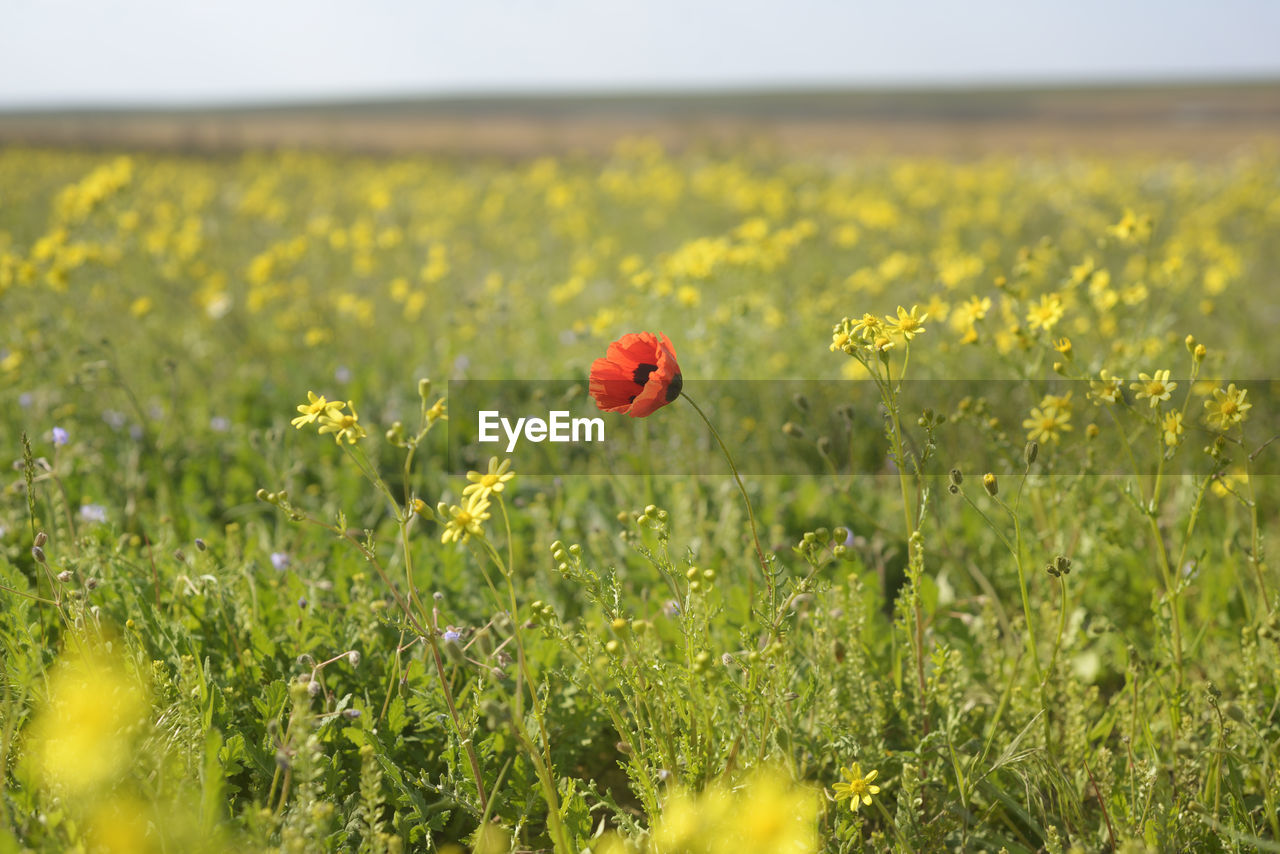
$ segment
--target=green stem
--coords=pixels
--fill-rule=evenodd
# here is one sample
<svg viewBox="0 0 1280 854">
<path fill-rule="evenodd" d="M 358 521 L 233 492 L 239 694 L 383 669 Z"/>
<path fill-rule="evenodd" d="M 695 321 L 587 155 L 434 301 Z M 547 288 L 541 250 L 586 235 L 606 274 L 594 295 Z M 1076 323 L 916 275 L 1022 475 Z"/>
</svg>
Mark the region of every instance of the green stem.
<svg viewBox="0 0 1280 854">
<path fill-rule="evenodd" d="M 885 370 L 885 380 L 883 388 L 884 402 L 890 415 L 893 438 L 893 449 L 901 494 L 907 543 L 907 554 L 914 625 L 912 644 L 916 668 L 923 728 L 926 735 L 931 730 L 927 698 L 927 686 L 924 669 L 923 636 L 923 619 L 919 590 L 920 579 L 915 559 L 913 542 L 917 527 L 914 517 L 909 478 L 903 446 L 897 393 L 904 377 L 910 350 L 907 346 L 897 389 L 892 385 L 891 378 L 890 361 L 886 353 L 883 359 Z"/>
<path fill-rule="evenodd" d="M 1026 624 L 1026 643 L 1037 678 L 1037 682 L 1043 684 L 1044 676 L 1039 664 L 1034 625 L 1029 599 L 1025 570 L 1022 558 L 1022 540 L 1020 519 L 1015 511 L 997 497 L 993 496 L 993 500 L 1008 514 L 1013 522 L 1015 535 L 1013 552 Z"/>
<path fill-rule="evenodd" d="M 728 449 L 717 430 L 704 412 L 687 394 L 682 392 L 681 397 L 692 406 L 702 419 L 716 440 L 730 467 L 744 501 L 752 534 L 754 546 L 765 582 L 769 591 L 770 610 L 776 605 L 776 594 L 773 578 L 768 566 L 759 538 L 753 509 L 743 481 Z"/>
</svg>

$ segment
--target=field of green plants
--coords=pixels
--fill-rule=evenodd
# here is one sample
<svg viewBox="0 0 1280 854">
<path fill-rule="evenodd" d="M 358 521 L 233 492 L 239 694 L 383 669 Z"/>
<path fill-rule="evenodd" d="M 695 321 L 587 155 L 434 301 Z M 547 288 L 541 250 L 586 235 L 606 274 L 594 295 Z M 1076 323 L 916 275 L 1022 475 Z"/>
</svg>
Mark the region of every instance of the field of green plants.
<svg viewBox="0 0 1280 854">
<path fill-rule="evenodd" d="M 518 160 L 266 153 L 209 156 L 0 148 L 0 435 L 6 467 L 0 505 L 0 852 L 734 852 L 1280 852 L 1280 579 L 1265 553 L 1280 497 L 1274 367 L 1280 360 L 1280 160 L 1262 152 L 1196 161 L 1130 157 L 824 158 L 695 148 L 677 155 L 637 139 L 607 155 Z M 603 416 L 608 431 L 639 421 L 598 410 L 586 392 L 588 374 L 614 341 L 638 331 L 666 335 L 688 391 L 643 416 L 654 441 L 678 428 L 744 474 L 525 473 L 502 453 L 451 467 L 445 436 L 472 413 L 449 407 L 451 380 L 578 380 L 574 415 Z M 801 379 L 871 392 L 871 403 L 765 402 L 747 427 L 692 391 L 698 381 Z M 783 414 L 786 440 L 835 460 L 833 448 L 874 449 L 869 462 L 806 474 L 762 474 L 742 440 Z M 957 378 L 980 384 L 961 398 L 906 393 Z"/>
</svg>

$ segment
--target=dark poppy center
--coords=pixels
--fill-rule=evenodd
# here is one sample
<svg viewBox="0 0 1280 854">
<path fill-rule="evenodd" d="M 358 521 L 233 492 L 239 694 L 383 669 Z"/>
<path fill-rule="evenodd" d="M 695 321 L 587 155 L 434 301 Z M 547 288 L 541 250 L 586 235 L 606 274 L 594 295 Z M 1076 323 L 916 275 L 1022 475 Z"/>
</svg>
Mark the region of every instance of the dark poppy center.
<svg viewBox="0 0 1280 854">
<path fill-rule="evenodd" d="M 680 395 L 682 388 L 682 374 L 676 373 L 672 379 L 666 391 L 666 398 L 667 402 L 672 402 Z"/>
<path fill-rule="evenodd" d="M 633 374 L 633 381 L 640 386 L 644 386 L 648 381 L 649 377 L 653 371 L 657 370 L 657 365 L 644 363 L 638 365 Z"/>
</svg>

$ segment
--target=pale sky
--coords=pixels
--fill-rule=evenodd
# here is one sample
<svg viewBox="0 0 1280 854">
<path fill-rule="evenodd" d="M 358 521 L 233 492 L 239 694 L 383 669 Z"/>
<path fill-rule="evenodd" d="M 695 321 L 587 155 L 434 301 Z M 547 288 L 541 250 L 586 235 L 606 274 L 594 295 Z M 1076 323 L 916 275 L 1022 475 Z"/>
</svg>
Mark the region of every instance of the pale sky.
<svg viewBox="0 0 1280 854">
<path fill-rule="evenodd" d="M 653 0 L 625 3 L 612 0 L 363 0 L 230 0 L 199 3 L 179 0 L 0 0 L 0 108 L 233 103 L 304 99 L 543 91 L 679 90 L 759 87 L 1008 84 L 1255 78 L 1280 78 L 1280 3 L 1275 0 L 1078 0 L 1069 3 L 1032 0 L 917 0 L 756 2 L 752 0 Z"/>
</svg>

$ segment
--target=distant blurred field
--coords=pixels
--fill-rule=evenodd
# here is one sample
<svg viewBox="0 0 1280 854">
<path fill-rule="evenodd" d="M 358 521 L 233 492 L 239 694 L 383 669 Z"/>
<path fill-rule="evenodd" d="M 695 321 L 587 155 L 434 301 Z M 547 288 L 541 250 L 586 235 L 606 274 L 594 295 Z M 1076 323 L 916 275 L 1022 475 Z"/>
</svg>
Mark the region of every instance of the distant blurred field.
<svg viewBox="0 0 1280 854">
<path fill-rule="evenodd" d="M 673 150 L 704 143 L 771 145 L 785 152 L 858 152 L 914 154 L 966 154 L 1064 151 L 1218 154 L 1280 139 L 1280 83 L 1066 89 L 819 91 L 726 94 L 443 98 L 189 110 L 92 111 L 0 113 L 0 143 L 135 146 L 187 150 L 218 150 L 266 146 L 313 147 L 396 153 L 419 151 L 521 155 L 550 151 L 606 152 L 619 138 L 646 134 Z"/>
</svg>

